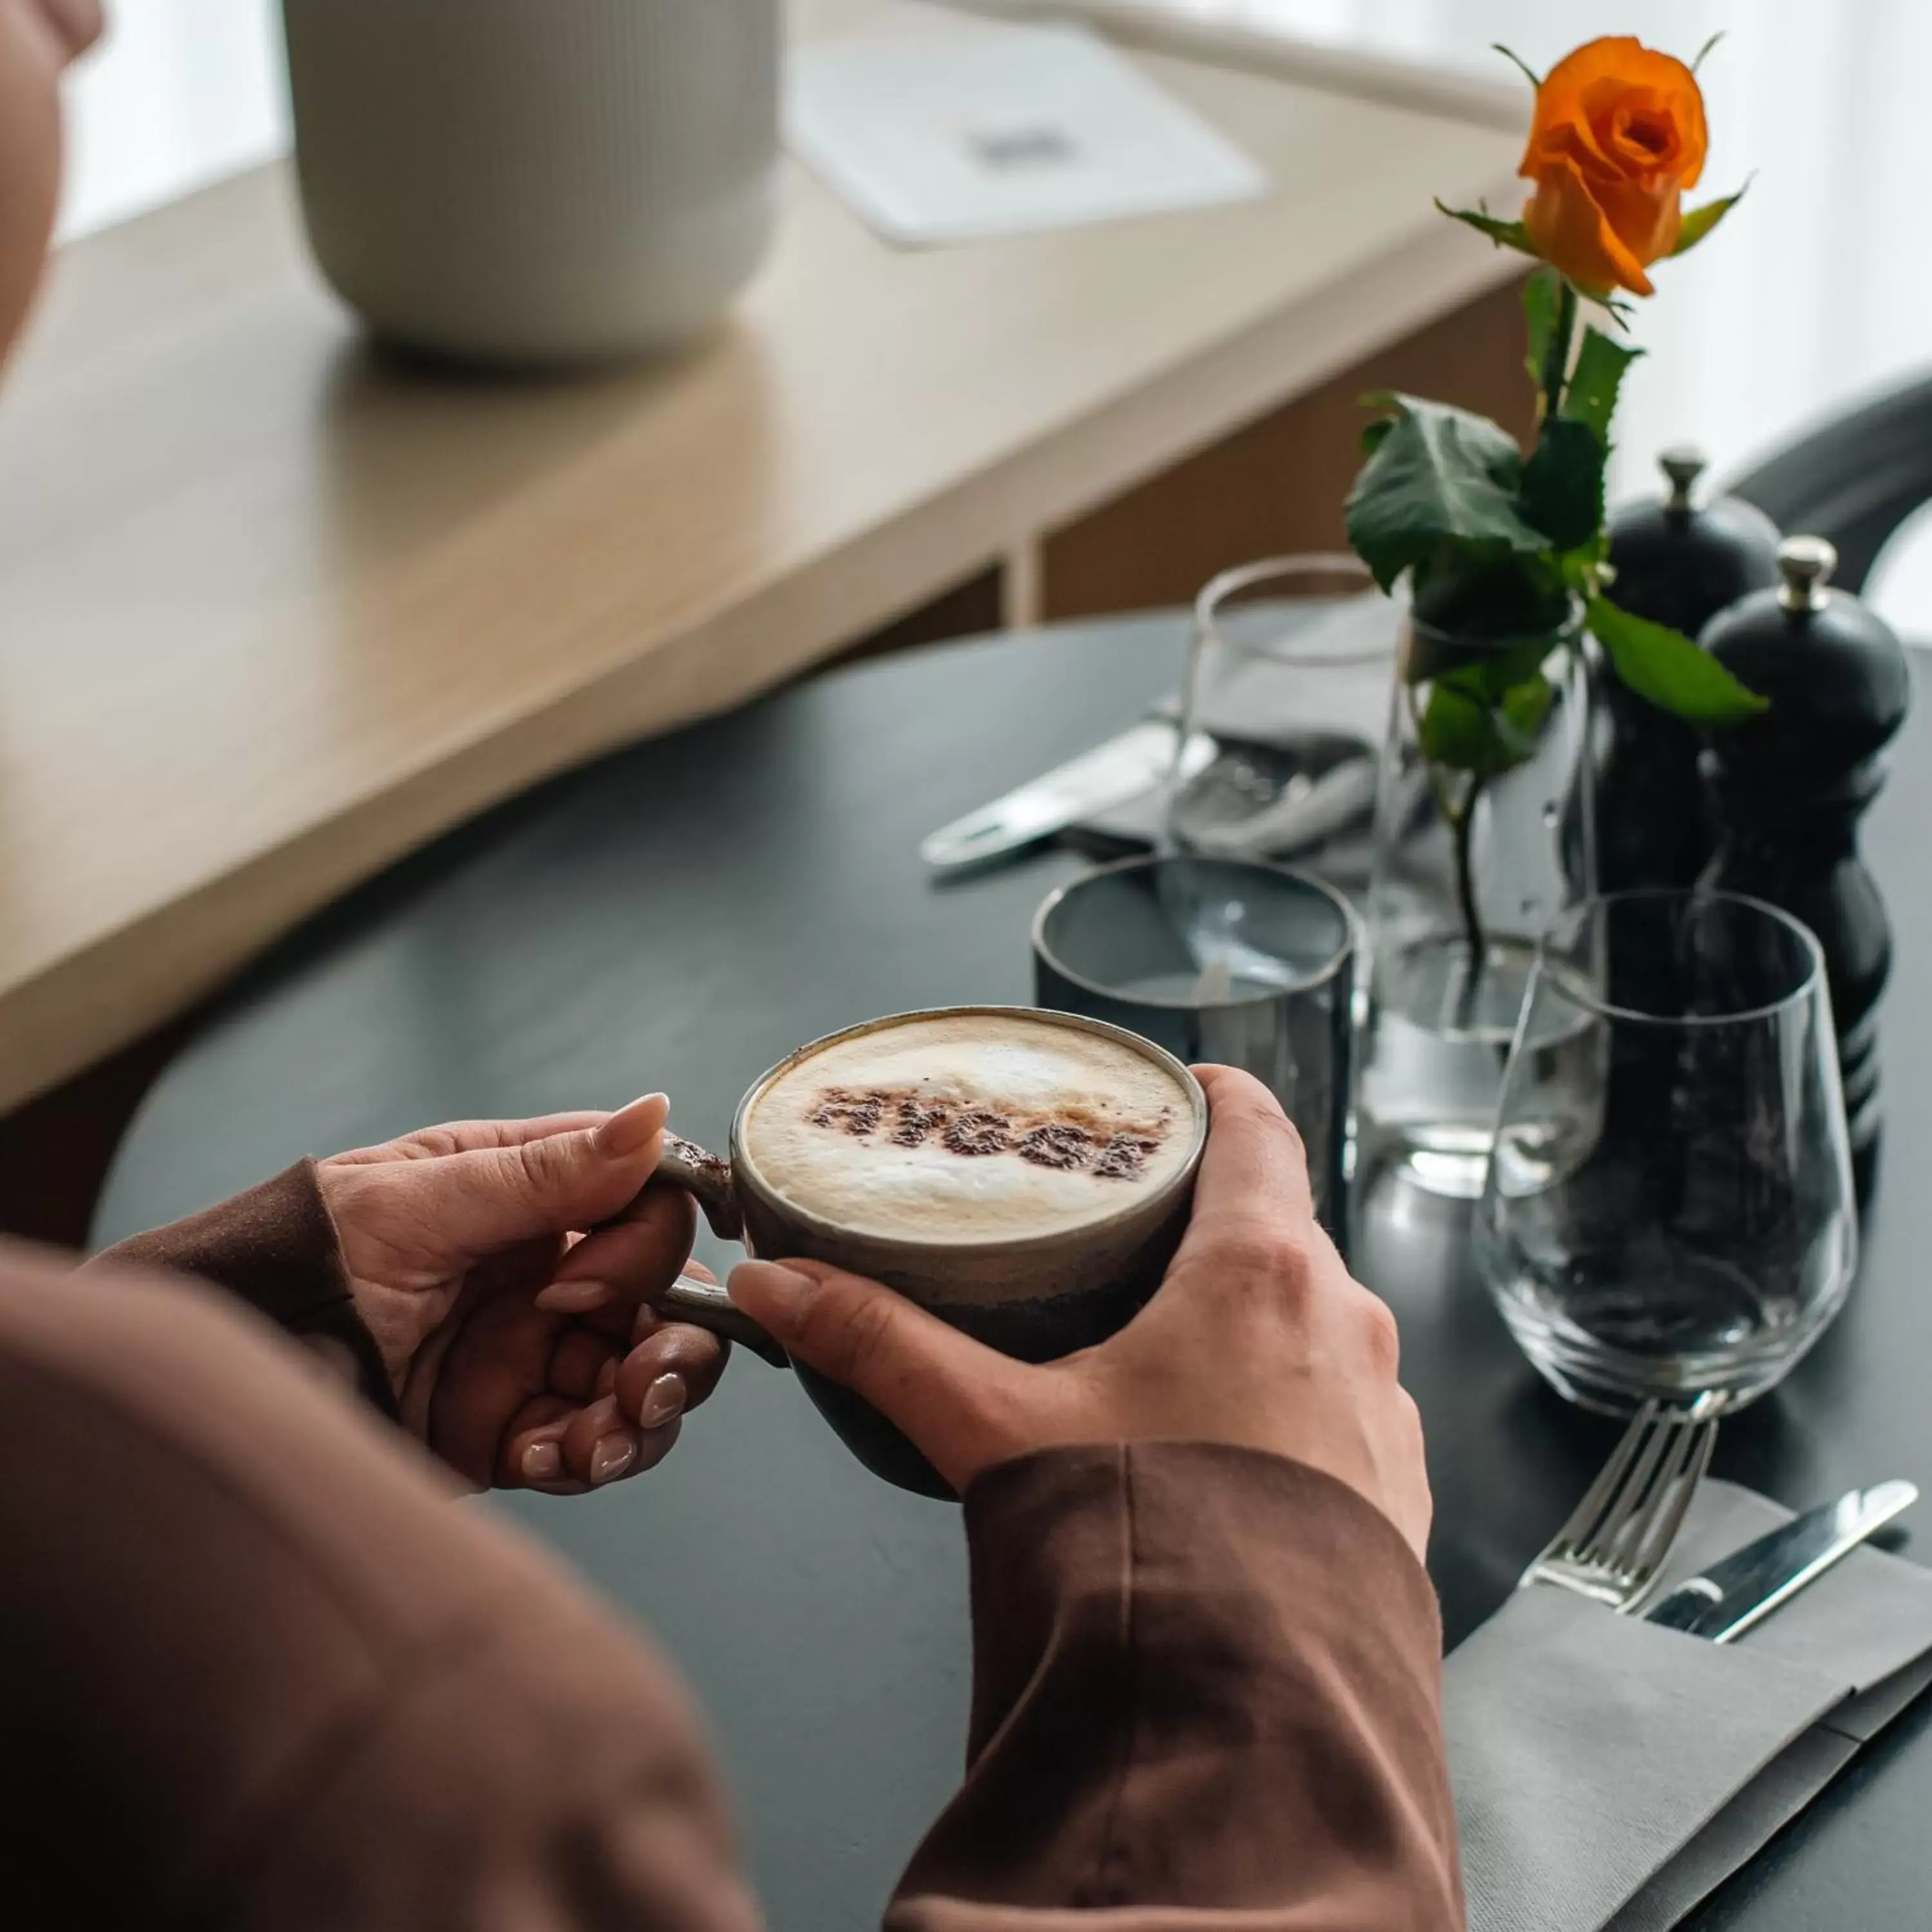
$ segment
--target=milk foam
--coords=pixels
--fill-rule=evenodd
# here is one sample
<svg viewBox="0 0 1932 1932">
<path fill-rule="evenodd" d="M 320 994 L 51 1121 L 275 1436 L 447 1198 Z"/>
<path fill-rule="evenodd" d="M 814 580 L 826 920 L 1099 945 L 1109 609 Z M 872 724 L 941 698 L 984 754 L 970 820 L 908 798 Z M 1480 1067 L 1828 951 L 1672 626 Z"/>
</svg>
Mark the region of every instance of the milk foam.
<svg viewBox="0 0 1932 1932">
<path fill-rule="evenodd" d="M 981 1241 L 1060 1230 L 1108 1216 L 1165 1184 L 1186 1165 L 1193 1140 L 1189 1092 L 1153 1059 L 1114 1040 L 1019 1015 L 979 1014 L 907 1022 L 836 1042 L 780 1075 L 752 1102 L 742 1138 L 751 1165 L 770 1187 L 797 1206 L 857 1232 L 936 1240 Z"/>
</svg>

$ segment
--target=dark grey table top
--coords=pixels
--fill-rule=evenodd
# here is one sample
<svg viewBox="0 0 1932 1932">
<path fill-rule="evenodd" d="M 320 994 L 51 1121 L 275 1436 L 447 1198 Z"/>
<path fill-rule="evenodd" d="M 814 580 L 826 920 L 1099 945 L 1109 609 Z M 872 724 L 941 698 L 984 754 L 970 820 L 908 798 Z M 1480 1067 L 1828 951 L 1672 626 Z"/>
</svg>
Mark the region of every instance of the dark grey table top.
<svg viewBox="0 0 1932 1932">
<path fill-rule="evenodd" d="M 249 976 L 156 1087 L 122 1146 L 96 1222 L 100 1243 L 206 1205 L 286 1163 L 444 1118 L 614 1104 L 662 1086 L 685 1133 L 722 1138 L 740 1093 L 800 1041 L 878 1013 L 941 1003 L 1026 1000 L 1030 911 L 1083 862 L 1060 850 L 945 888 L 927 880 L 914 850 L 921 833 L 1128 724 L 1177 674 L 1184 626 L 1156 616 L 944 649 L 832 675 L 574 774 L 469 827 L 325 915 Z M 956 1510 L 886 1489 L 847 1458 L 788 1377 L 742 1356 L 663 1468 L 604 1496 L 494 1502 L 549 1540 L 657 1636 L 711 1710 L 772 1922 L 797 1932 L 844 1932 L 874 1921 L 901 1864 L 957 1780 L 969 1683 L 962 1552 Z M 1798 1505 L 1880 1476 L 1909 1475 L 1932 1491 L 1932 1300 L 1921 1277 L 1932 1243 L 1932 1087 L 1918 1078 L 1932 971 L 1932 866 L 1920 829 L 1932 816 L 1932 717 L 1909 728 L 1868 840 L 1898 926 L 1899 965 L 1886 1010 L 1888 1139 L 1861 1282 L 1840 1324 L 1782 1391 L 1726 1427 L 1719 1469 Z M 1457 1211 L 1430 1209 L 1365 1231 L 1357 1264 L 1402 1318 L 1405 1372 L 1427 1422 L 1438 1517 L 1432 1560 L 1453 1642 L 1494 1607 L 1605 1454 L 1615 1431 L 1568 1409 L 1536 1381 L 1462 1269 Z M 1927 1920 L 1923 1821 L 1932 1804 L 1932 1700 L 1924 1700 L 1697 1917 L 1700 1928 L 1899 1927 Z"/>
</svg>

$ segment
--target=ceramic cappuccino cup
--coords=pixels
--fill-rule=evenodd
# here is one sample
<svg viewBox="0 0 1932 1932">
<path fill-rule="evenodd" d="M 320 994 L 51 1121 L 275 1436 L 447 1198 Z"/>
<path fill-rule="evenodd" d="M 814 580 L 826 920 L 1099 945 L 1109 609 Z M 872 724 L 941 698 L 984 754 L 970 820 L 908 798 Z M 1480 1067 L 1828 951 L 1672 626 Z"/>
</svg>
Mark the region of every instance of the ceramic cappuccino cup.
<svg viewBox="0 0 1932 1932">
<path fill-rule="evenodd" d="M 1204 1093 L 1178 1058 L 1125 1029 L 1081 1016 L 1014 1007 L 975 1006 L 925 1010 L 870 1022 L 804 1046 L 757 1081 L 738 1105 L 725 1156 L 669 1138 L 656 1178 L 690 1192 L 716 1234 L 761 1258 L 814 1259 L 880 1281 L 982 1342 L 1023 1360 L 1049 1360 L 1101 1341 L 1126 1324 L 1156 1289 L 1186 1226 L 1208 1120 Z M 953 1492 L 906 1438 L 853 1392 L 794 1363 L 806 1393 L 865 1466 L 899 1486 L 944 1498 Z M 784 1366 L 784 1352 L 716 1286 L 686 1274 L 656 1300 L 660 1312 L 724 1336 Z"/>
</svg>

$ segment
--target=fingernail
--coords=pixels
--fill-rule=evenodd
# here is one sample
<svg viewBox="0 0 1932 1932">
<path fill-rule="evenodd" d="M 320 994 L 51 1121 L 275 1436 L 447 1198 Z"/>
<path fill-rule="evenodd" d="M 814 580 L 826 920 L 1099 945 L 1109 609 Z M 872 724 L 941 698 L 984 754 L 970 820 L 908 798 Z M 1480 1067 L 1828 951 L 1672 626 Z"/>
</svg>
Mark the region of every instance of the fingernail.
<svg viewBox="0 0 1932 1932">
<path fill-rule="evenodd" d="M 686 1405 L 688 1393 L 683 1378 L 676 1372 L 667 1372 L 652 1382 L 641 1405 L 639 1416 L 640 1426 L 646 1429 L 660 1426 L 681 1413 Z"/>
<path fill-rule="evenodd" d="M 590 1480 L 592 1486 L 600 1486 L 618 1478 L 627 1472 L 636 1460 L 639 1448 L 634 1438 L 627 1433 L 616 1432 L 602 1438 L 595 1446 L 590 1462 Z"/>
<path fill-rule="evenodd" d="M 562 1466 L 560 1445 L 553 1440 L 532 1444 L 524 1451 L 520 1466 L 523 1480 L 533 1484 L 556 1480 L 561 1476 Z"/>
<path fill-rule="evenodd" d="M 664 1094 L 656 1092 L 642 1096 L 610 1117 L 596 1131 L 593 1141 L 598 1151 L 607 1156 L 620 1157 L 638 1152 L 663 1128 L 668 1115 L 669 1102 Z"/>
<path fill-rule="evenodd" d="M 598 1372 L 595 1386 L 596 1395 L 600 1397 L 609 1394 L 614 1388 L 618 1365 L 615 1360 L 607 1360 Z"/>
<path fill-rule="evenodd" d="M 747 1305 L 750 1312 L 770 1320 L 781 1320 L 794 1313 L 817 1286 L 812 1278 L 776 1263 L 756 1261 L 743 1263 L 731 1271 L 727 1288 L 734 1301 L 741 1300 L 740 1288 L 749 1288 L 753 1298 Z"/>
<path fill-rule="evenodd" d="M 610 1284 L 587 1279 L 575 1279 L 548 1284 L 535 1298 L 535 1306 L 547 1312 L 571 1314 L 590 1312 L 608 1304 L 616 1292 Z"/>
</svg>

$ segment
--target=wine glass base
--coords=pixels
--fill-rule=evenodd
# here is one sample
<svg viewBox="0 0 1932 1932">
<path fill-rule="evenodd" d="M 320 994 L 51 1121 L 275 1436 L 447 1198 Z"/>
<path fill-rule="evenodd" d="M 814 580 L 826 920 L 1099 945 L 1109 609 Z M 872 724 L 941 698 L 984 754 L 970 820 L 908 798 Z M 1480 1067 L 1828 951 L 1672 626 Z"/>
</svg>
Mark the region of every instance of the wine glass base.
<svg viewBox="0 0 1932 1932">
<path fill-rule="evenodd" d="M 1843 1304 L 1844 1288 L 1825 1298 L 1803 1328 L 1756 1338 L 1754 1341 L 1719 1351 L 1641 1354 L 1610 1348 L 1550 1322 L 1505 1288 L 1496 1294 L 1496 1304 L 1514 1337 L 1535 1370 L 1566 1400 L 1592 1412 L 1626 1418 L 1649 1402 L 1700 1418 L 1734 1414 L 1768 1393 L 1787 1376 L 1822 1335 Z"/>
</svg>

